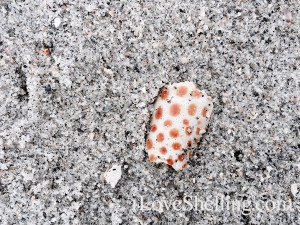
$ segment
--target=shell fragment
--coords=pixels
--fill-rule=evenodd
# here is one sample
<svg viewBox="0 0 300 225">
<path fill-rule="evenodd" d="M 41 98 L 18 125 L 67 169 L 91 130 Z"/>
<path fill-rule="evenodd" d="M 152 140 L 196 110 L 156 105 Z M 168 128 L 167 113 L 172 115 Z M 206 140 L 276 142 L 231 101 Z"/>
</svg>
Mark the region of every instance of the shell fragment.
<svg viewBox="0 0 300 225">
<path fill-rule="evenodd" d="M 192 155 L 192 149 L 197 146 L 198 143 L 202 134 L 206 132 L 206 128 L 213 109 L 213 105 L 211 97 L 206 94 L 205 91 L 201 91 L 191 82 L 183 82 L 164 86 L 154 106 L 155 110 L 151 118 L 151 128 L 146 141 L 146 147 L 150 162 L 160 163 L 162 162 L 171 166 L 176 170 L 181 170 L 185 168 L 189 159 Z"/>
<path fill-rule="evenodd" d="M 112 167 L 105 172 L 104 177 L 106 181 L 106 182 L 110 184 L 112 188 L 114 188 L 118 182 L 121 177 L 122 172 L 121 170 L 121 166 L 119 165 L 113 165 Z"/>
</svg>

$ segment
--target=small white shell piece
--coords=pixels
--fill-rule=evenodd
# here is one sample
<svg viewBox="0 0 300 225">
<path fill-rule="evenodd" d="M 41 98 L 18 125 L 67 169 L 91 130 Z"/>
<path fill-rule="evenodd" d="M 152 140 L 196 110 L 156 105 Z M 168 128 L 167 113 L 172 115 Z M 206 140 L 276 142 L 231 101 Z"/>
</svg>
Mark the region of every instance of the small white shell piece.
<svg viewBox="0 0 300 225">
<path fill-rule="evenodd" d="M 151 129 L 148 135 L 146 143 L 146 147 L 150 162 L 160 163 L 162 162 L 172 166 L 176 170 L 181 170 L 185 168 L 189 159 L 192 155 L 192 148 L 196 147 L 202 134 L 206 132 L 206 128 L 213 109 L 212 98 L 203 91 L 199 90 L 193 82 L 181 82 L 163 87 L 154 106 L 155 110 L 151 118 Z"/>
<path fill-rule="evenodd" d="M 121 177 L 122 174 L 121 167 L 120 165 L 113 165 L 112 167 L 105 172 L 104 177 L 106 181 L 106 182 L 110 184 L 112 188 L 114 188 L 118 182 Z"/>
<path fill-rule="evenodd" d="M 298 184 L 296 183 L 292 184 L 291 185 L 291 192 L 294 198 L 295 196 L 296 198 L 297 192 L 298 194 L 298 189 L 297 188 Z"/>
</svg>

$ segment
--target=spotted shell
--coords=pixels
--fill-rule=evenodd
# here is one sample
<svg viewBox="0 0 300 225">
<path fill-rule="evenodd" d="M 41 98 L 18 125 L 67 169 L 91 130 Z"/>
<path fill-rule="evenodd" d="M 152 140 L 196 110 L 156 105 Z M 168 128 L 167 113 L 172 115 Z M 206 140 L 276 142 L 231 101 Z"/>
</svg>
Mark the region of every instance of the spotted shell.
<svg viewBox="0 0 300 225">
<path fill-rule="evenodd" d="M 181 170 L 187 167 L 189 159 L 192 157 L 192 151 L 197 145 L 202 134 L 206 132 L 206 128 L 213 109 L 212 98 L 203 91 L 199 90 L 193 82 L 181 82 L 163 87 L 154 106 L 155 110 L 151 118 L 151 127 L 146 142 L 146 149 L 150 161 L 156 163 L 165 163 L 171 166 L 176 170 Z"/>
</svg>

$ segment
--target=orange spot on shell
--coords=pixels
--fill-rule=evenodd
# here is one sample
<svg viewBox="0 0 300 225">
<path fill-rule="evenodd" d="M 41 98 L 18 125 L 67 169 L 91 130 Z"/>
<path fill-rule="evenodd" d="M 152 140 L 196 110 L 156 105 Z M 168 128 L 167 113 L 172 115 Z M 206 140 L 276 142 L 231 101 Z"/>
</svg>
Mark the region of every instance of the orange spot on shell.
<svg viewBox="0 0 300 225">
<path fill-rule="evenodd" d="M 167 152 L 167 151 L 166 147 L 161 147 L 159 150 L 161 154 L 165 155 Z"/>
<path fill-rule="evenodd" d="M 148 139 L 146 143 L 146 146 L 149 151 L 152 147 L 153 149 L 153 143 L 151 139 Z"/>
<path fill-rule="evenodd" d="M 48 48 L 46 48 L 41 51 L 46 55 L 50 55 L 51 54 L 51 50 Z"/>
<path fill-rule="evenodd" d="M 183 154 L 179 155 L 178 154 L 178 159 L 179 161 L 183 161 L 185 159 L 185 155 Z"/>
<path fill-rule="evenodd" d="M 190 136 L 192 133 L 192 128 L 189 126 L 185 128 L 185 132 L 187 136 Z"/>
<path fill-rule="evenodd" d="M 172 121 L 171 120 L 168 120 L 164 121 L 164 126 L 172 126 Z"/>
<path fill-rule="evenodd" d="M 200 91 L 196 89 L 197 90 L 192 91 L 192 96 L 198 98 L 202 97 L 202 95 L 201 91 Z"/>
<path fill-rule="evenodd" d="M 181 108 L 179 104 L 175 103 L 171 105 L 170 108 L 170 115 L 172 116 L 176 116 L 180 114 L 181 110 Z"/>
<path fill-rule="evenodd" d="M 180 150 L 181 146 L 181 144 L 177 142 L 176 142 L 172 144 L 172 148 L 175 150 Z"/>
<path fill-rule="evenodd" d="M 160 107 L 156 110 L 155 114 L 155 118 L 157 119 L 161 119 L 163 114 L 163 110 L 162 107 Z"/>
<path fill-rule="evenodd" d="M 189 120 L 188 119 L 184 119 L 183 122 L 183 124 L 188 126 L 189 124 Z"/>
<path fill-rule="evenodd" d="M 160 95 L 163 100 L 167 99 L 169 96 L 169 92 L 168 88 L 163 88 L 161 92 L 161 95 Z"/>
<path fill-rule="evenodd" d="M 190 148 L 192 144 L 192 141 L 190 139 L 187 143 L 187 144 Z"/>
<path fill-rule="evenodd" d="M 188 113 L 190 116 L 194 116 L 196 113 L 197 109 L 197 105 L 193 103 L 191 103 L 188 108 Z"/>
<path fill-rule="evenodd" d="M 185 169 L 187 167 L 187 163 L 185 163 L 182 167 L 182 169 Z"/>
<path fill-rule="evenodd" d="M 181 97 L 187 94 L 188 90 L 189 89 L 185 86 L 179 86 L 177 90 L 177 95 Z"/>
<path fill-rule="evenodd" d="M 157 136 L 157 140 L 158 142 L 162 142 L 164 139 L 164 134 L 163 133 L 159 133 Z"/>
<path fill-rule="evenodd" d="M 157 130 L 157 126 L 154 124 L 153 126 L 152 124 L 151 131 L 151 132 L 155 132 Z"/>
<path fill-rule="evenodd" d="M 204 106 L 201 112 L 201 115 L 204 117 L 206 117 L 206 114 L 208 110 L 208 109 L 205 105 L 205 108 Z"/>
<path fill-rule="evenodd" d="M 174 163 L 173 159 L 168 159 L 166 160 L 167 164 L 172 166 Z"/>
<path fill-rule="evenodd" d="M 202 130 L 198 127 L 197 126 L 196 133 L 198 136 L 200 134 L 200 130 Z"/>
<path fill-rule="evenodd" d="M 149 157 L 149 159 L 152 163 L 156 158 L 156 156 L 154 154 L 150 154 Z"/>
<path fill-rule="evenodd" d="M 193 154 L 193 152 L 194 151 L 190 150 L 188 152 L 188 157 L 191 158 Z"/>
<path fill-rule="evenodd" d="M 177 138 L 179 136 L 179 132 L 178 129 L 174 128 L 173 127 L 170 131 L 170 137 L 175 138 Z"/>
</svg>

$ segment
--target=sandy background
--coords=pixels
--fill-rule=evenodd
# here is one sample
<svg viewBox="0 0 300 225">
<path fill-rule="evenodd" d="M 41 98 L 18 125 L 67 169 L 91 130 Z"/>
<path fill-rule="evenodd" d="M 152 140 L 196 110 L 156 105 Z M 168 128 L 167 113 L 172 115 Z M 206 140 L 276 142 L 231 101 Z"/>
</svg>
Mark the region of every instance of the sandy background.
<svg viewBox="0 0 300 225">
<path fill-rule="evenodd" d="M 299 184 L 300 168 L 300 135 L 299 70 L 300 56 L 299 1 L 218 1 L 108 1 L 30 0 L 20 1 L 0 0 L 0 224 L 168 224 L 300 224 Z M 148 123 L 159 88 L 165 84 L 187 80 L 195 82 L 199 88 L 206 90 L 214 99 L 214 113 L 207 132 L 204 136 L 188 169 L 178 173 L 164 165 L 153 165 L 148 162 L 144 149 Z M 141 195 L 150 201 L 166 199 L 169 203 L 189 195 L 195 195 L 205 198 L 220 195 L 232 200 L 237 199 L 266 202 L 270 200 L 279 199 L 292 204 L 293 211 L 252 211 L 248 216 L 228 210 L 219 212 L 203 210 L 179 211 L 172 209 L 142 211 L 133 207 L 133 202 L 139 203 Z M 122 165 L 122 176 L 115 188 L 105 183 L 103 173 L 114 164 Z"/>
</svg>

